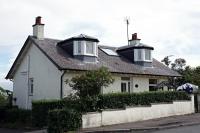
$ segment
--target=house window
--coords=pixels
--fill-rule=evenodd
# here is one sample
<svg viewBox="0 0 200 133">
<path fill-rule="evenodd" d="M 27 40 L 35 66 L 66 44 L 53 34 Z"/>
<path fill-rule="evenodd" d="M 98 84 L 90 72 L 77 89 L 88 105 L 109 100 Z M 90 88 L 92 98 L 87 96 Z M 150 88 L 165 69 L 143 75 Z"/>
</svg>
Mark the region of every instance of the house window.
<svg viewBox="0 0 200 133">
<path fill-rule="evenodd" d="M 33 95 L 34 85 L 34 79 L 33 78 L 29 78 L 29 95 Z"/>
<path fill-rule="evenodd" d="M 130 78 L 128 77 L 122 77 L 121 80 L 121 92 L 125 93 L 123 92 L 129 92 L 130 94 Z"/>
<path fill-rule="evenodd" d="M 157 91 L 157 86 L 156 88 L 157 84 L 157 79 L 149 79 L 149 91 Z"/>
<path fill-rule="evenodd" d="M 77 44 L 77 51 L 80 55 L 81 51 L 81 41 L 78 41 Z"/>
<path fill-rule="evenodd" d="M 145 60 L 151 60 L 151 50 L 147 49 L 145 49 Z"/>
<path fill-rule="evenodd" d="M 138 60 L 142 60 L 142 49 L 138 49 Z"/>
<path fill-rule="evenodd" d="M 93 42 L 86 42 L 86 53 L 89 54 L 94 54 L 94 46 Z"/>
</svg>

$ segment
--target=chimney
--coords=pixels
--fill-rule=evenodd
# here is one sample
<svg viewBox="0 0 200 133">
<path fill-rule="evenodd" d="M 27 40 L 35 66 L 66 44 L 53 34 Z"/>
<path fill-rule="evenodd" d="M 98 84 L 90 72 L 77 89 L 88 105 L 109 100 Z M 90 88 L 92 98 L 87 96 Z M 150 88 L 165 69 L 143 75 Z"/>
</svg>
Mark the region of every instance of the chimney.
<svg viewBox="0 0 200 133">
<path fill-rule="evenodd" d="M 41 23 L 41 16 L 38 16 L 37 18 L 36 16 L 35 23 L 33 26 L 33 36 L 40 40 L 42 40 L 44 37 L 44 24 Z"/>
<path fill-rule="evenodd" d="M 133 33 L 135 34 L 132 34 L 132 38 L 133 39 L 129 40 L 129 44 L 131 45 L 135 45 L 136 46 L 140 44 L 140 40 L 142 39 L 137 38 L 137 33 Z"/>
</svg>

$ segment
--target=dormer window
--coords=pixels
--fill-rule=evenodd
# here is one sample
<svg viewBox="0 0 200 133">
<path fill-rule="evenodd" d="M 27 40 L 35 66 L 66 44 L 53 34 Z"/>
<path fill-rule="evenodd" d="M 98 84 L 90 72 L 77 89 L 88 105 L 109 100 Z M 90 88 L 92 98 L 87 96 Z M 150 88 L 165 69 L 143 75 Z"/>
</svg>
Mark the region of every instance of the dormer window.
<svg viewBox="0 0 200 133">
<path fill-rule="evenodd" d="M 86 54 L 90 54 L 93 55 L 94 53 L 94 42 L 91 42 L 87 41 L 86 44 Z"/>
<path fill-rule="evenodd" d="M 145 59 L 146 61 L 150 61 L 151 59 L 151 50 L 147 49 L 145 49 Z"/>
<path fill-rule="evenodd" d="M 77 53 L 80 54 L 81 54 L 81 41 L 77 41 Z"/>
<path fill-rule="evenodd" d="M 96 38 L 82 34 L 81 34 L 78 36 L 72 37 L 58 43 L 57 45 L 64 49 L 65 50 L 71 55 L 75 58 L 82 61 L 87 62 L 97 62 L 98 52 L 98 43 L 100 41 Z"/>
<path fill-rule="evenodd" d="M 142 60 L 142 49 L 138 49 L 138 60 Z"/>
</svg>

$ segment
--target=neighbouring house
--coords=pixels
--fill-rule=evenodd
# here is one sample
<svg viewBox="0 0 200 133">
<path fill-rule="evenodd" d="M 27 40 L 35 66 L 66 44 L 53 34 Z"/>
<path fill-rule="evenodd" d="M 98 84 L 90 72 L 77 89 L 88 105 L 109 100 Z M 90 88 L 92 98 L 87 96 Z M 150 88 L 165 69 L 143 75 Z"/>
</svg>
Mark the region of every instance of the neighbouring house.
<svg viewBox="0 0 200 133">
<path fill-rule="evenodd" d="M 152 57 L 153 47 L 147 45 L 140 42 L 136 33 L 132 35 L 132 39 L 129 41 L 129 45 L 120 47 L 113 47 L 101 45 L 97 45 L 100 41 L 96 38 L 82 34 L 81 35 L 62 40 L 52 39 L 44 37 L 44 24 L 41 23 L 41 17 L 37 17 L 34 25 L 33 26 L 33 35 L 28 37 L 6 77 L 6 79 L 13 81 L 13 103 L 21 108 L 31 109 L 32 100 L 49 99 L 60 99 L 69 95 L 73 91 L 65 81 L 88 70 L 94 70 L 103 66 L 108 68 L 108 69 L 112 74 L 115 81 L 108 87 L 102 89 L 102 93 L 129 92 L 139 92 L 155 90 L 155 86 L 162 81 L 167 81 L 169 77 L 179 77 L 180 75 L 176 72 L 170 69 Z M 163 87 L 162 90 L 168 90 L 168 87 Z"/>
</svg>

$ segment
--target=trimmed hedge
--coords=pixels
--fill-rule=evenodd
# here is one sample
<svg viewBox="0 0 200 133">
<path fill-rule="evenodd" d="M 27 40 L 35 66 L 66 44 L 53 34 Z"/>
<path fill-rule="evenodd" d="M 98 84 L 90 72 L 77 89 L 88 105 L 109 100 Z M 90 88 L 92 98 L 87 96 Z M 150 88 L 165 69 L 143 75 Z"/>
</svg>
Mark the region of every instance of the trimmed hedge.
<svg viewBox="0 0 200 133">
<path fill-rule="evenodd" d="M 39 127 L 47 126 L 47 117 L 49 110 L 58 109 L 60 109 L 64 107 L 65 102 L 61 100 L 42 100 L 38 101 L 34 101 L 32 104 L 32 116 L 33 120 L 32 121 L 34 126 Z"/>
<path fill-rule="evenodd" d="M 49 111 L 48 118 L 48 133 L 63 133 L 67 131 L 72 131 L 76 130 L 81 127 L 82 117 L 81 113 L 78 112 L 78 111 L 71 109 L 54 109 L 56 110 Z"/>
<path fill-rule="evenodd" d="M 112 109 L 125 108 L 126 106 L 143 105 L 149 105 L 152 103 L 171 102 L 175 100 L 190 100 L 190 96 L 186 93 L 184 92 L 180 92 L 172 91 L 174 92 L 165 91 L 162 91 L 158 92 L 153 92 L 133 93 L 115 93 L 105 94 L 97 96 L 91 97 L 87 97 L 83 99 L 74 99 L 66 98 L 62 100 L 53 100 L 39 101 L 33 102 L 32 107 L 33 126 L 42 127 L 47 126 L 47 119 L 48 113 L 50 110 L 66 108 L 69 109 L 74 109 L 81 113 L 88 112 L 100 111 L 102 109 Z"/>
<path fill-rule="evenodd" d="M 46 100 L 34 101 L 32 104 L 32 111 L 33 125 L 37 127 L 42 127 L 47 126 L 47 120 L 48 112 L 51 110 L 57 109 L 61 109 L 65 107 L 71 109 L 81 110 L 80 109 L 80 105 L 78 100 L 70 100 L 66 98 L 67 99 L 59 100 Z"/>
<path fill-rule="evenodd" d="M 26 125 L 30 126 L 31 124 L 31 110 L 20 109 L 16 108 L 0 107 L 0 119 L 1 117 L 0 121 L 1 125 L 11 124 L 15 124 L 13 123 L 20 125 L 20 124 L 24 126 L 28 126 Z"/>
<path fill-rule="evenodd" d="M 160 91 L 156 92 L 152 92 L 134 93 L 116 93 L 100 95 L 99 98 L 100 99 L 98 103 L 99 108 L 104 109 L 110 109 L 125 108 L 126 106 L 143 105 L 149 105 L 152 103 L 173 102 L 171 101 L 178 100 L 189 100 L 191 99 L 189 95 L 187 93 L 183 92 L 179 92 L 173 91 L 174 92 L 164 91 Z"/>
</svg>

